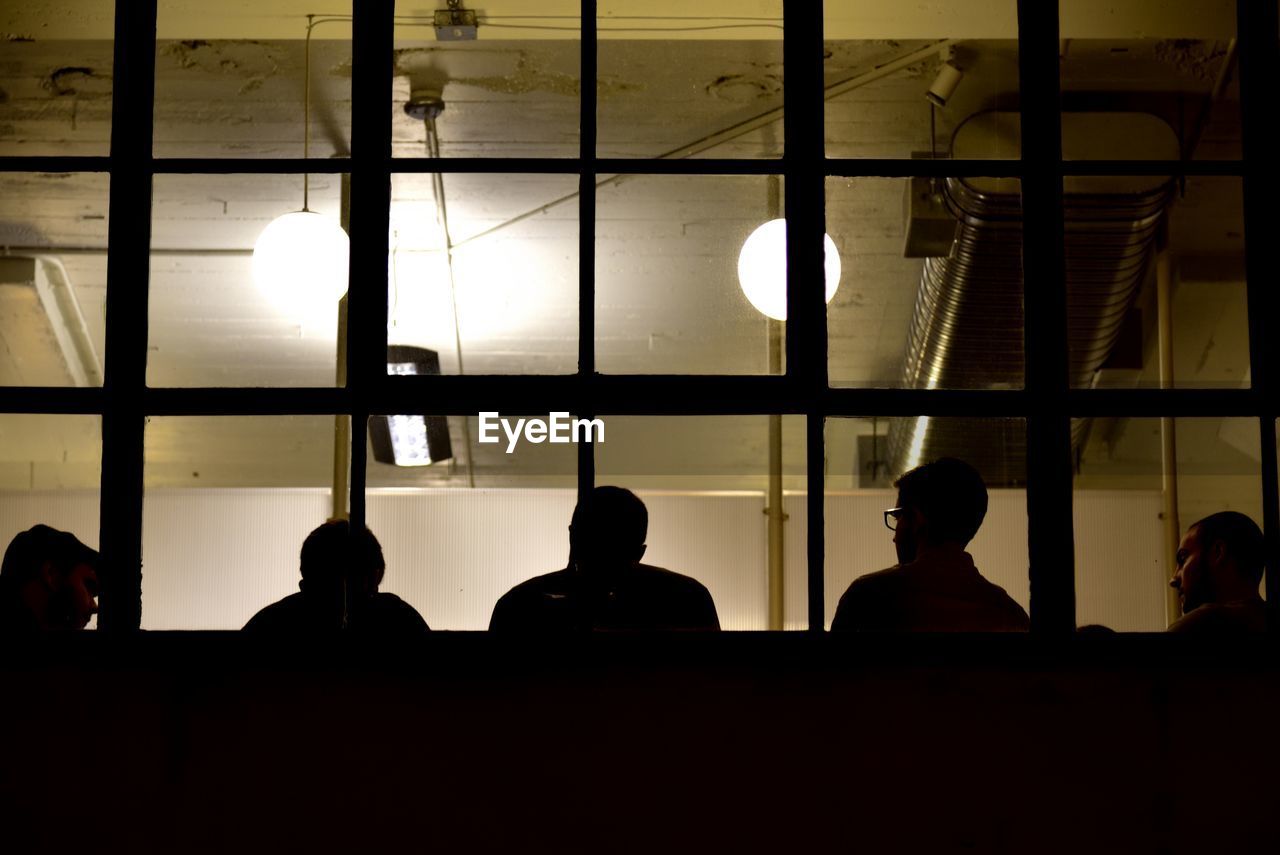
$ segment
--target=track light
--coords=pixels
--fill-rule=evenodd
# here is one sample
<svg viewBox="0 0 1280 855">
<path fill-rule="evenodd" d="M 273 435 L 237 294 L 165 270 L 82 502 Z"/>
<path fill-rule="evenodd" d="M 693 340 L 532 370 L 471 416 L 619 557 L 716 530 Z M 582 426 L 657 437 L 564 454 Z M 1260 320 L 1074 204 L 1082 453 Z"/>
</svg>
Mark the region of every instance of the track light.
<svg viewBox="0 0 1280 855">
<path fill-rule="evenodd" d="M 453 457 L 446 417 L 411 414 L 370 417 L 369 434 L 375 461 L 403 467 L 428 465 Z M 388 350 L 388 373 L 399 375 L 440 375 L 438 354 L 435 350 L 405 345 L 389 345 Z"/>
<path fill-rule="evenodd" d="M 947 103 L 964 77 L 964 72 L 954 64 L 954 49 L 948 48 L 941 54 L 942 64 L 936 77 L 926 93 L 926 98 L 937 107 L 945 107 Z"/>
</svg>

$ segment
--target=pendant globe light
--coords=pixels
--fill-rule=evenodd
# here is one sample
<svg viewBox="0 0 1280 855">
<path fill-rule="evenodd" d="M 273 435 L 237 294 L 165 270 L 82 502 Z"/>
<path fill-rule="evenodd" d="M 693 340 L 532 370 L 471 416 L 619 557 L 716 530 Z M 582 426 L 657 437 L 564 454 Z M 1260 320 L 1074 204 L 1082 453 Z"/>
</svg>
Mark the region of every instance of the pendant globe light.
<svg viewBox="0 0 1280 855">
<path fill-rule="evenodd" d="M 281 310 L 295 317 L 322 317 L 331 312 L 347 289 L 349 249 L 349 239 L 345 230 L 332 218 L 309 209 L 309 176 L 304 172 L 303 209 L 278 216 L 264 229 L 255 243 L 252 265 L 253 278 L 259 289 Z M 314 23 L 309 16 L 304 74 L 304 160 L 309 157 L 310 38 Z"/>
<path fill-rule="evenodd" d="M 738 264 L 738 275 L 741 288 L 748 299 L 757 310 L 774 320 L 785 321 L 787 317 L 786 273 L 786 219 L 774 219 L 758 227 L 745 241 L 739 255 Z M 841 263 L 837 249 L 830 235 L 824 235 L 825 300 L 829 303 L 837 291 L 841 274 Z"/>
</svg>

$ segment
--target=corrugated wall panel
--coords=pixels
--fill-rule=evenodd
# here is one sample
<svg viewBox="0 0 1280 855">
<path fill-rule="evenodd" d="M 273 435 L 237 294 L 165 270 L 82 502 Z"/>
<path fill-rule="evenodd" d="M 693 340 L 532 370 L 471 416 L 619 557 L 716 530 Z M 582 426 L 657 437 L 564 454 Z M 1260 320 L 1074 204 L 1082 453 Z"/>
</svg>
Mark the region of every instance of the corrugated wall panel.
<svg viewBox="0 0 1280 855">
<path fill-rule="evenodd" d="M 152 489 L 146 493 L 143 521 L 142 625 L 144 629 L 238 629 L 262 607 L 298 590 L 300 546 L 308 533 L 326 520 L 330 507 L 328 490 L 184 489 Z"/>
<path fill-rule="evenodd" d="M 41 523 L 72 533 L 89 546 L 97 548 L 99 540 L 100 513 L 99 508 L 99 491 L 95 490 L 0 492 L 0 547 L 8 545 L 15 535 Z"/>
<path fill-rule="evenodd" d="M 576 498 L 573 490 L 545 490 L 457 489 L 408 493 L 369 493 L 367 504 L 368 525 L 382 543 L 388 568 L 382 590 L 396 594 L 417 608 L 433 629 L 486 630 L 496 600 L 513 586 L 529 578 L 565 567 L 569 551 L 568 526 Z"/>
<path fill-rule="evenodd" d="M 767 532 L 764 497 L 760 495 L 726 496 L 642 495 L 650 514 L 649 546 L 643 561 L 697 578 L 708 588 L 715 602 L 722 630 L 767 630 L 766 572 L 767 552 Z"/>
<path fill-rule="evenodd" d="M 1118 631 L 1163 631 L 1166 627 L 1165 592 L 1172 570 L 1166 568 L 1163 547 L 1162 497 L 1158 491 L 1082 491 L 1075 492 L 1074 519 L 1076 534 L 1076 592 L 1078 625 L 1100 624 Z"/>
</svg>

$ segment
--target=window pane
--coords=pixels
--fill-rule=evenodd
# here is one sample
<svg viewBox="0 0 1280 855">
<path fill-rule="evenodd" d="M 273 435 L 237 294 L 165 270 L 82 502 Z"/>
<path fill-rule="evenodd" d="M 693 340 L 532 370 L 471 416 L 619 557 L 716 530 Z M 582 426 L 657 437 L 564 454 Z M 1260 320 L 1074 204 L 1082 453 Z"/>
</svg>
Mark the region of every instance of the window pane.
<svg viewBox="0 0 1280 855">
<path fill-rule="evenodd" d="M 1193 177 L 1184 179 L 1068 177 L 1066 183 L 1068 305 L 1073 319 L 1070 336 L 1073 385 L 1085 387 L 1248 387 L 1250 374 L 1242 192 L 1239 178 Z M 1161 374 L 1161 330 L 1167 330 L 1172 360 Z M 1097 320 L 1087 331 L 1076 319 L 1086 317 Z"/>
<path fill-rule="evenodd" d="M 0 155 L 102 156 L 110 152 L 115 8 L 112 0 L 89 0 L 77 3 L 74 14 L 68 13 L 62 4 L 5 3 L 0 53 Z"/>
<path fill-rule="evenodd" d="M 350 3 L 326 4 L 331 14 L 315 15 L 308 47 L 308 16 L 316 7 L 301 0 L 283 0 L 269 4 L 194 4 L 177 0 L 160 0 L 158 7 L 153 156 L 159 157 L 344 157 L 350 154 L 351 79 L 352 69 Z M 310 67 L 309 94 L 307 90 L 308 63 Z"/>
<path fill-rule="evenodd" d="M 1124 4 L 1108 4 L 1103 12 L 1097 4 L 1061 3 L 1062 156 L 1067 159 L 1230 159 L 1242 156 L 1236 45 L 1236 4 L 1230 0 L 1212 3 L 1172 3 L 1141 0 Z"/>
<path fill-rule="evenodd" d="M 824 3 L 826 152 L 829 157 L 886 157 L 1017 158 L 1017 108 L 1019 97 L 1016 3 L 1007 1 L 968 0 L 939 4 Z M 982 145 L 962 142 L 958 133 L 965 124 L 977 119 L 981 125 L 998 116 L 997 135 L 982 134 Z"/>
<path fill-rule="evenodd" d="M 464 27 L 459 38 L 452 28 L 436 31 L 431 9 L 411 8 L 396 17 L 391 113 L 393 155 L 400 157 L 431 157 L 430 112 L 443 107 L 435 120 L 437 153 L 446 157 L 576 157 L 580 152 L 579 82 L 580 52 L 579 4 L 546 0 L 519 4 L 520 15 L 486 15 L 481 9 L 479 25 L 472 34 Z"/>
<path fill-rule="evenodd" d="M 650 521 L 644 561 L 697 579 L 711 592 L 723 630 L 807 629 L 807 548 L 805 502 L 805 420 L 802 416 L 670 417 L 608 416 L 606 441 L 596 447 L 597 482 L 635 490 L 648 507 Z M 781 495 L 781 518 L 770 526 L 771 488 Z M 771 560 L 771 536 L 777 539 L 776 557 Z"/>
<path fill-rule="evenodd" d="M 573 373 L 578 364 L 578 181 L 574 175 L 443 174 L 444 206 L 437 205 L 432 174 L 394 174 L 392 192 L 389 283 L 389 343 L 424 347 L 437 352 L 442 373 Z"/>
<path fill-rule="evenodd" d="M 498 437 L 498 442 L 481 442 L 480 424 L 475 416 L 404 415 L 371 417 L 367 475 L 367 523 L 381 542 L 388 567 L 382 590 L 394 591 L 419 611 L 434 630 L 487 630 L 496 601 L 513 587 L 531 577 L 566 566 L 569 548 L 567 527 L 576 501 L 578 447 L 571 443 L 532 442 L 522 439 L 512 444 L 500 425 L 484 435 Z M 518 418 L 547 417 L 502 414 L 514 431 Z M 413 453 L 425 447 L 430 454 Z"/>
<path fill-rule="evenodd" d="M 827 226 L 841 259 L 841 286 L 828 306 L 829 376 L 833 386 L 898 386 L 911 388 L 1009 389 L 1023 386 L 1023 346 L 1024 342 L 1020 182 L 1015 179 L 870 179 L 827 178 Z"/>
<path fill-rule="evenodd" d="M 782 150 L 783 60 L 782 37 L 782 2 L 766 0 L 731 10 L 742 14 L 727 14 L 725 4 L 703 2 L 661 3 L 632 0 L 610 0 L 599 4 L 598 154 L 602 157 L 780 157 Z"/>
<path fill-rule="evenodd" d="M 734 374 L 780 373 L 785 346 L 781 324 L 774 323 L 758 305 L 785 319 L 785 229 L 772 227 L 759 234 L 756 230 L 782 216 L 782 181 L 774 176 L 636 176 L 599 188 L 597 197 L 596 271 L 597 281 L 597 363 L 601 371 L 613 373 Z M 742 279 L 744 245 L 755 232 L 745 266 L 752 303 Z"/>
<path fill-rule="evenodd" d="M 1024 628 L 1029 599 L 1027 532 L 1025 422 L 1021 419 L 920 417 L 900 418 L 833 418 L 826 421 L 827 463 L 825 505 L 826 561 L 826 618 L 828 628 L 853 631 L 1006 631 Z M 910 521 L 893 520 L 885 509 L 924 506 L 933 493 L 910 493 L 894 488 L 895 481 L 918 466 L 946 457 L 959 458 L 979 473 L 987 491 L 987 509 L 973 538 L 964 548 L 972 559 L 971 565 L 958 557 L 921 556 L 918 537 L 911 537 Z M 981 500 L 964 501 L 970 482 L 952 471 L 928 476 L 951 490 L 942 506 L 948 509 L 945 525 L 970 525 Z M 851 583 L 877 571 L 914 562 L 914 570 L 896 570 L 850 590 Z M 973 568 L 999 591 L 984 585 L 972 575 Z M 839 606 L 841 622 L 832 626 Z M 891 520 L 899 531 L 888 530 Z"/>
<path fill-rule="evenodd" d="M 1196 418 L 1162 419 L 1117 417 L 1083 422 L 1074 497 L 1077 621 L 1080 626 L 1104 627 L 1117 631 L 1162 631 L 1180 615 L 1176 594 L 1169 586 L 1179 541 L 1191 525 L 1210 514 L 1227 510 L 1238 511 L 1261 523 L 1260 449 L 1257 419 L 1233 418 Z M 1167 459 L 1162 451 L 1162 433 L 1168 429 L 1175 452 Z"/>
<path fill-rule="evenodd" d="M 147 383 L 154 386 L 333 386 L 335 377 L 339 297 L 346 289 L 347 270 L 346 237 L 340 225 L 341 175 L 310 175 L 309 213 L 296 213 L 302 209 L 303 175 L 156 175 L 154 181 Z M 261 263 L 255 262 L 255 246 L 262 249 Z"/>
<path fill-rule="evenodd" d="M 109 175 L 103 173 L 0 173 L 0 244 L 6 248 L 0 261 L 0 386 L 102 386 L 103 379 L 104 330 L 107 256 Z"/>
<path fill-rule="evenodd" d="M 298 591 L 300 547 L 307 534 L 333 515 L 332 487 L 335 449 L 335 418 L 331 416 L 211 417 L 154 417 L 148 420 L 145 438 L 142 621 L 143 629 L 239 629 L 261 608 Z"/>
<path fill-rule="evenodd" d="M 99 541 L 101 458 L 101 418 L 93 415 L 51 415 L 1 414 L 0 419 L 0 549 L 6 548 L 17 534 L 41 523 L 71 533 L 89 547 L 96 549 Z M 88 626 L 96 628 L 96 616 Z"/>
</svg>

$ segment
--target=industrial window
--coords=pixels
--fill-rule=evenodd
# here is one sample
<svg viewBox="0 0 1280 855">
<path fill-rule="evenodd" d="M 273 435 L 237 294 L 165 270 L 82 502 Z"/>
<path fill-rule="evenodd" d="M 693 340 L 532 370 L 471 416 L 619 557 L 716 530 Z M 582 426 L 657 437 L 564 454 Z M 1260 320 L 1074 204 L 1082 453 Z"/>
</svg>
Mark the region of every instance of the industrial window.
<svg viewBox="0 0 1280 855">
<path fill-rule="evenodd" d="M 1242 510 L 1264 526 L 1273 559 L 1280 522 L 1276 455 L 1275 302 L 1262 261 L 1276 178 L 1262 129 L 1279 57 L 1275 4 L 980 0 L 939 4 L 580 0 L 400 8 L 382 0 L 316 8 L 299 0 L 269 0 L 233 10 L 164 0 L 85 2 L 65 14 L 36 3 L 6 12 L 0 74 L 0 538 L 43 520 L 99 545 L 112 565 L 98 616 L 102 629 L 231 629 L 297 584 L 297 548 L 309 529 L 333 514 L 370 524 L 388 556 L 386 587 L 412 602 L 436 629 L 484 629 L 496 597 L 523 579 L 564 565 L 568 517 L 581 490 L 605 482 L 635 488 L 651 510 L 650 558 L 707 584 L 726 629 L 823 630 L 850 581 L 895 561 L 882 517 L 901 471 L 944 454 L 974 462 L 991 488 L 991 511 L 973 550 L 983 571 L 1029 611 L 1034 632 L 1068 635 L 1081 625 L 1159 632 L 1177 612 L 1166 591 L 1178 531 L 1213 510 Z M 485 442 L 485 415 L 601 419 L 604 443 Z M 265 231 L 316 228 L 305 251 L 262 249 Z"/>
</svg>

